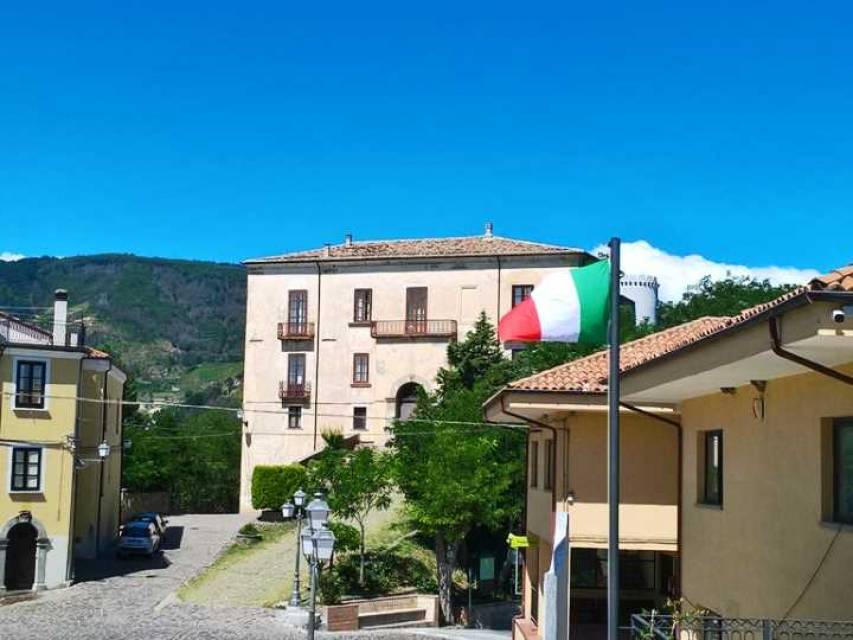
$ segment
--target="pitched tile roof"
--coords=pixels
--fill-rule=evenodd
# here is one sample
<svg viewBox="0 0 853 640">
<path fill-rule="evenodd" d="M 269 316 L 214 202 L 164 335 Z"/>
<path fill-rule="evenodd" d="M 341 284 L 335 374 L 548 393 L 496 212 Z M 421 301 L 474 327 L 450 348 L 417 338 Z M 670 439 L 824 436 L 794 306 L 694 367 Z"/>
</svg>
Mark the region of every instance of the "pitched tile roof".
<svg viewBox="0 0 853 640">
<path fill-rule="evenodd" d="M 598 393 L 606 391 L 609 368 L 609 354 L 607 349 L 511 383 L 506 388 L 513 390 L 556 391 Z M 726 326 L 730 319 L 726 317 L 713 317 L 707 316 L 621 345 L 620 362 L 620 370 L 625 372 L 643 363 L 693 342 Z"/>
<path fill-rule="evenodd" d="M 835 291 L 853 293 L 853 265 L 849 265 L 813 279 L 808 285 L 797 288 L 773 300 L 749 308 L 732 317 L 705 317 L 649 335 L 622 345 L 620 353 L 620 369 L 623 373 L 669 353 L 688 346 L 722 331 L 745 323 L 754 318 L 787 302 L 810 292 Z M 510 383 L 506 389 L 513 390 L 581 392 L 593 393 L 606 391 L 609 368 L 609 356 L 606 349 L 594 354 Z"/>
<path fill-rule="evenodd" d="M 810 283 L 810 287 L 814 290 L 824 290 L 853 292 L 853 263 L 847 266 L 839 268 L 827 274 L 813 279 Z"/>
<path fill-rule="evenodd" d="M 477 236 L 355 242 L 332 245 L 322 248 L 262 258 L 245 260 L 246 264 L 265 263 L 293 263 L 315 261 L 390 259 L 408 259 L 432 257 L 511 256 L 538 255 L 567 255 L 586 254 L 583 250 L 555 245 L 539 243 L 489 235 Z"/>
</svg>

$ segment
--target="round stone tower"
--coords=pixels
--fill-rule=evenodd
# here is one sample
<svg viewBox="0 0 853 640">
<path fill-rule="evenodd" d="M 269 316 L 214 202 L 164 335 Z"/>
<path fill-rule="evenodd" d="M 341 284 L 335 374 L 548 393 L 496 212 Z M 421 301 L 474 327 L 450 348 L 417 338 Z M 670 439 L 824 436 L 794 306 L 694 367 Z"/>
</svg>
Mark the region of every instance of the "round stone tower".
<svg viewBox="0 0 853 640">
<path fill-rule="evenodd" d="M 657 309 L 659 284 L 656 277 L 647 275 L 624 275 L 621 280 L 620 289 L 621 296 L 634 302 L 635 318 L 638 325 L 645 321 L 654 325 L 657 321 Z"/>
</svg>

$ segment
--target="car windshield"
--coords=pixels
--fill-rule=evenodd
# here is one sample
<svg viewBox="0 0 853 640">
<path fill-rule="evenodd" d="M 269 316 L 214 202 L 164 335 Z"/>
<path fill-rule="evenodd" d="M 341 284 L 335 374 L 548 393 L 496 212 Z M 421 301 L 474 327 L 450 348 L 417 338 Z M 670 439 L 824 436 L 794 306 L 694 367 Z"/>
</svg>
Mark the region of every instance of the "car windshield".
<svg viewBox="0 0 853 640">
<path fill-rule="evenodd" d="M 150 531 L 148 527 L 136 526 L 130 526 L 124 530 L 122 535 L 126 537 L 150 537 Z"/>
</svg>

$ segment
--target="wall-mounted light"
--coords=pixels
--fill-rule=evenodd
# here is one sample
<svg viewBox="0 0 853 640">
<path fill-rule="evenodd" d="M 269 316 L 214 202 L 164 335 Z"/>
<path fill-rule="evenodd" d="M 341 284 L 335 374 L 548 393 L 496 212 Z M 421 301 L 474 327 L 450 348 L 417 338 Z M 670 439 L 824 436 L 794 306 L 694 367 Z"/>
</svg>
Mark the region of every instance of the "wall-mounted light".
<svg viewBox="0 0 853 640">
<path fill-rule="evenodd" d="M 105 441 L 98 445 L 97 450 L 98 455 L 101 460 L 106 459 L 110 454 L 111 449 L 109 444 Z"/>
<path fill-rule="evenodd" d="M 758 393 L 757 397 L 753 398 L 752 405 L 753 418 L 760 421 L 763 421 L 765 416 L 765 393 L 767 385 L 767 380 L 751 380 L 751 385 L 755 388 Z"/>
</svg>

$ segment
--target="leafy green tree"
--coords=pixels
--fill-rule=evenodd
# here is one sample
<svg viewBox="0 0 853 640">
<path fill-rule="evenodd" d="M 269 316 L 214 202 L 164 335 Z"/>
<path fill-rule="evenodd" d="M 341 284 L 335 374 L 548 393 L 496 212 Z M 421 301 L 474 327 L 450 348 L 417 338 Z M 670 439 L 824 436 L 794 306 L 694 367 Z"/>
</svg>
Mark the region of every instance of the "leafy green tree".
<svg viewBox="0 0 853 640">
<path fill-rule="evenodd" d="M 173 410 L 164 410 L 150 416 L 137 415 L 124 423 L 124 435 L 133 445 L 126 451 L 123 467 L 123 484 L 131 491 L 168 491 L 174 511 L 217 512 L 236 511 L 238 501 L 241 446 L 241 424 L 231 412 L 209 411 L 195 413 Z"/>
<path fill-rule="evenodd" d="M 680 301 L 662 304 L 659 311 L 658 328 L 670 327 L 706 316 L 718 316 L 735 315 L 745 309 L 768 301 L 778 297 L 793 289 L 792 285 L 773 285 L 767 280 L 760 280 L 744 276 L 740 277 L 730 276 L 721 280 L 712 280 L 710 276 L 706 276 L 697 283 L 689 287 Z"/>
<path fill-rule="evenodd" d="M 341 440 L 330 434 L 329 439 L 323 434 L 328 446 L 317 459 L 309 464 L 310 484 L 324 491 L 332 511 L 339 517 L 353 520 L 358 524 L 359 536 L 359 583 L 363 585 L 365 577 L 365 527 L 367 518 L 373 511 L 387 509 L 390 504 L 393 487 L 388 453 L 368 447 L 351 450 L 341 447 Z"/>
<path fill-rule="evenodd" d="M 448 355 L 449 367 L 442 369 L 437 376 L 438 388 L 434 393 L 420 396 L 413 420 L 393 424 L 391 445 L 393 451 L 395 480 L 405 496 L 408 515 L 421 532 L 434 537 L 438 574 L 439 601 L 445 620 L 452 624 L 452 574 L 456 565 L 460 544 L 471 529 L 479 525 L 492 530 L 509 526 L 519 519 L 523 503 L 523 435 L 516 431 L 482 425 L 481 404 L 488 396 L 508 380 L 512 372 L 511 363 L 503 357 L 493 328 L 482 315 L 464 341 L 450 347 Z"/>
</svg>

